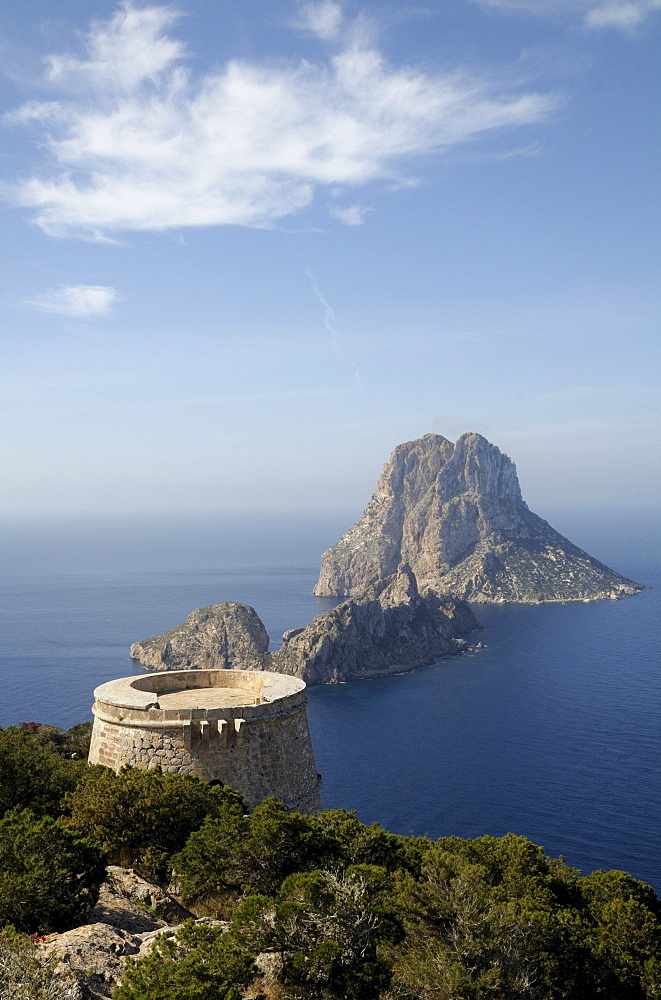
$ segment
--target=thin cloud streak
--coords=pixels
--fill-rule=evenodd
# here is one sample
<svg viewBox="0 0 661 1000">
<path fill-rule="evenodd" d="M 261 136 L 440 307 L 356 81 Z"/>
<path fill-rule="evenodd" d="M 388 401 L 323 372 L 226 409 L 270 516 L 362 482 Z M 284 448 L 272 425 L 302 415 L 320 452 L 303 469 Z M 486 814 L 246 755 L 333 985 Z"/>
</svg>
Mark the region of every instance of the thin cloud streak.
<svg viewBox="0 0 661 1000">
<path fill-rule="evenodd" d="M 330 215 L 347 226 L 352 227 L 359 226 L 363 224 L 367 213 L 372 210 L 358 204 L 354 204 L 344 207 L 331 205 L 328 210 Z"/>
<path fill-rule="evenodd" d="M 610 435 L 612 439 L 633 434 L 645 436 L 658 433 L 660 423 L 657 415 L 652 413 L 635 415 L 621 419 L 616 418 L 580 417 L 558 420 L 541 421 L 525 426 L 517 425 L 506 428 L 507 435 L 511 440 L 536 441 L 559 439 L 571 439 L 575 441 L 583 437 Z"/>
<path fill-rule="evenodd" d="M 353 373 L 354 384 L 359 388 L 363 389 L 360 373 L 357 365 L 347 354 L 340 342 L 335 323 L 335 314 L 333 309 L 322 295 L 314 275 L 310 270 L 306 270 L 305 274 L 311 285 L 313 292 L 322 306 L 324 316 L 323 320 L 325 329 L 328 333 L 331 345 L 337 356 L 350 367 Z"/>
<path fill-rule="evenodd" d="M 112 307 L 119 299 L 118 292 L 111 286 L 81 285 L 62 286 L 38 295 L 32 299 L 24 301 L 24 305 L 42 312 L 72 318 L 89 319 L 108 315 Z"/>
<path fill-rule="evenodd" d="M 653 13 L 661 8 L 661 0 L 608 0 L 604 3 L 595 4 L 593 0 L 475 0 L 481 7 L 510 12 L 522 12 L 555 19 L 559 17 L 580 16 L 585 27 L 597 30 L 610 28 L 633 34 Z"/>
<path fill-rule="evenodd" d="M 415 67 L 392 67 L 372 42 L 369 31 L 339 24 L 336 4 L 315 5 L 318 35 L 341 34 L 331 57 L 317 61 L 254 63 L 233 59 L 219 70 L 196 76 L 187 64 L 185 47 L 170 35 L 180 14 L 172 7 L 135 7 L 127 0 L 108 21 L 94 22 L 86 38 L 83 57 L 56 53 L 47 60 L 47 83 L 60 94 L 56 101 L 26 103 L 4 120 L 36 131 L 36 147 L 47 151 L 51 162 L 3 191 L 7 201 L 36 211 L 36 223 L 51 236 L 107 239 L 119 231 L 151 231 L 213 225 L 271 226 L 312 206 L 319 191 L 339 198 L 349 190 L 375 183 L 396 187 L 410 179 L 407 173 L 418 157 L 440 153 L 499 131 L 544 122 L 560 104 L 560 98 L 514 87 L 506 90 L 496 80 L 460 72 L 431 74 Z"/>
<path fill-rule="evenodd" d="M 535 394 L 533 398 L 541 401 L 560 402 L 591 402 L 603 400 L 610 406 L 615 398 L 620 401 L 629 399 L 633 396 L 642 397 L 657 392 L 657 386 L 636 385 L 624 383 L 617 385 L 571 385 Z"/>
<path fill-rule="evenodd" d="M 588 12 L 585 18 L 586 27 L 597 29 L 604 29 L 611 28 L 631 33 L 635 31 L 653 12 L 661 8 L 661 3 L 656 0 L 631 0 L 631 2 L 612 2 L 601 5 Z"/>
</svg>

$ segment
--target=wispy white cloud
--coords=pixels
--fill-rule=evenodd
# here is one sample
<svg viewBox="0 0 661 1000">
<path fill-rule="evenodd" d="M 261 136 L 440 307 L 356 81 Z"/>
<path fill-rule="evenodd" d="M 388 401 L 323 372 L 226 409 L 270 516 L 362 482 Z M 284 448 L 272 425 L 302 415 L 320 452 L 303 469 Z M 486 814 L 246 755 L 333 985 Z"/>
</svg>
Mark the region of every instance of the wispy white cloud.
<svg viewBox="0 0 661 1000">
<path fill-rule="evenodd" d="M 108 315 L 113 304 L 119 300 L 118 294 L 112 286 L 76 285 L 51 289 L 26 301 L 25 305 L 44 312 L 74 318 L 93 318 Z"/>
<path fill-rule="evenodd" d="M 526 14 L 551 19 L 559 19 L 578 16 L 583 17 L 585 13 L 595 6 L 595 0 L 473 0 L 477 5 L 488 10 L 498 11 L 507 14 Z"/>
<path fill-rule="evenodd" d="M 434 417 L 430 423 L 431 427 L 435 433 L 439 433 L 451 439 L 456 438 L 467 432 L 475 432 L 487 435 L 492 432 L 489 426 L 476 421 L 472 418 L 443 413 Z"/>
<path fill-rule="evenodd" d="M 51 83 L 60 84 L 75 91 L 79 87 L 92 87 L 103 92 L 108 88 L 129 93 L 146 81 L 157 84 L 165 67 L 172 66 L 185 58 L 186 48 L 181 42 L 166 35 L 166 29 L 174 25 L 181 15 L 171 6 L 147 7 L 141 8 L 125 1 L 111 20 L 92 22 L 86 41 L 87 59 L 81 59 L 69 54 L 54 54 L 46 58 L 47 78 Z"/>
<path fill-rule="evenodd" d="M 474 0 L 481 7 L 507 11 L 523 11 L 534 14 L 545 16 L 555 13 L 559 15 L 575 10 L 577 4 L 581 4 L 582 0 Z"/>
<path fill-rule="evenodd" d="M 328 210 L 330 215 L 334 218 L 348 226 L 352 227 L 362 225 L 365 219 L 366 215 L 372 209 L 358 204 L 354 204 L 347 206 L 330 205 Z"/>
<path fill-rule="evenodd" d="M 599 29 L 612 28 L 627 32 L 631 32 L 642 25 L 651 13 L 661 8 L 661 0 L 626 0 L 626 2 L 620 2 L 614 1 L 596 7 L 586 13 L 585 22 L 587 27 Z"/>
<path fill-rule="evenodd" d="M 16 184 L 7 196 L 16 204 L 36 210 L 36 221 L 49 235 L 107 238 L 114 232 L 228 224 L 266 226 L 309 207 L 318 191 L 339 186 L 345 191 L 375 182 L 403 182 L 416 158 L 471 142 L 498 130 L 520 127 L 545 120 L 560 102 L 554 97 L 463 72 L 434 74 L 415 67 L 396 67 L 388 63 L 365 31 L 347 27 L 331 58 L 319 61 L 253 63 L 234 59 L 219 70 L 196 76 L 184 62 L 185 48 L 170 34 L 179 14 L 172 7 L 152 6 L 137 8 L 126 0 L 109 21 L 93 23 L 86 38 L 84 56 L 52 55 L 47 64 L 48 82 L 59 91 L 57 101 L 25 104 L 10 116 L 15 124 L 33 127 L 52 162 Z M 309 24 L 326 36 L 337 28 L 340 9 L 335 3 L 305 4 Z"/>
<path fill-rule="evenodd" d="M 611 28 L 627 32 L 635 31 L 655 11 L 661 9 L 661 0 L 608 0 L 602 3 L 595 3 L 595 0 L 475 0 L 483 7 L 497 10 L 526 12 L 530 14 L 551 18 L 572 16 L 581 18 L 585 26 L 591 29 Z"/>
<path fill-rule="evenodd" d="M 318 2 L 301 3 L 298 21 L 295 22 L 295 26 L 310 32 L 324 40 L 333 40 L 338 37 L 344 20 L 343 10 L 340 4 L 329 0 L 318 0 Z"/>
</svg>

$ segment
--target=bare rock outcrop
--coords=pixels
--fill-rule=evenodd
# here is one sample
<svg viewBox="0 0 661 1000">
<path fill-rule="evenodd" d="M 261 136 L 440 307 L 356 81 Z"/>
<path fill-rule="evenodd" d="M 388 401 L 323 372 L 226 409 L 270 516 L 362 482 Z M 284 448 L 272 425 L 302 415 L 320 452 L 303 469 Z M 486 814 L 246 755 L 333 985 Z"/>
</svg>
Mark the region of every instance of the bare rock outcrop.
<svg viewBox="0 0 661 1000">
<path fill-rule="evenodd" d="M 50 965 L 55 961 L 55 973 L 66 978 L 73 972 L 78 988 L 78 996 L 87 1000 L 99 1000 L 110 997 L 123 978 L 126 957 L 139 958 L 148 953 L 159 935 L 173 936 L 186 920 L 193 919 L 193 914 L 180 904 L 166 891 L 144 879 L 131 869 L 108 866 L 108 880 L 102 885 L 97 905 L 89 912 L 86 924 L 65 932 L 47 935 L 34 951 L 41 964 Z"/>
<path fill-rule="evenodd" d="M 263 669 L 263 655 L 268 651 L 269 639 L 263 624 L 255 611 L 249 606 L 233 602 L 227 602 L 200 608 L 192 612 L 184 623 L 160 635 L 137 642 L 131 646 L 130 655 L 144 666 L 164 670 L 175 670 L 190 667 L 225 669 Z"/>
<path fill-rule="evenodd" d="M 38 946 L 36 957 L 44 963 L 57 959 L 59 964 L 55 968 L 56 975 L 61 969 L 62 974 L 74 973 L 84 998 L 109 998 L 122 980 L 125 956 L 139 954 L 140 937 L 106 923 L 98 922 L 81 926 L 60 934 L 47 935 L 46 942 Z"/>
<path fill-rule="evenodd" d="M 97 903 L 88 915 L 86 923 L 91 924 L 107 924 L 119 930 L 126 931 L 130 934 L 137 934 L 149 932 L 166 925 L 166 921 L 156 916 L 154 911 L 146 908 L 149 904 L 136 901 L 126 896 L 115 884 L 109 872 L 109 880 L 101 886 Z"/>
<path fill-rule="evenodd" d="M 166 891 L 160 887 L 145 880 L 132 869 L 112 865 L 107 868 L 108 880 L 102 885 L 98 901 L 88 918 L 89 922 L 102 921 L 122 929 L 137 933 L 152 931 L 169 924 L 178 924 L 194 916 Z"/>
<path fill-rule="evenodd" d="M 440 597 L 431 591 L 425 598 L 419 595 L 414 573 L 403 565 L 394 575 L 359 600 L 348 600 L 330 611 L 317 616 L 307 627 L 285 633 L 281 649 L 269 655 L 269 669 L 298 676 L 310 684 L 331 683 L 398 673 L 429 664 L 441 657 L 459 653 L 465 644 L 459 639 L 462 635 L 480 626 L 466 602 Z"/>
<path fill-rule="evenodd" d="M 409 564 L 416 576 L 421 594 L 432 590 L 475 602 L 526 602 L 590 600 L 636 593 L 642 587 L 610 569 L 570 542 L 530 510 L 522 498 L 515 467 L 510 458 L 477 433 L 463 434 L 455 444 L 435 433 L 398 446 L 387 463 L 363 516 L 337 543 L 323 554 L 320 577 L 313 591 L 318 596 L 362 596 L 388 578 L 402 562 Z"/>
<path fill-rule="evenodd" d="M 38 943 L 34 955 L 41 964 L 52 969 L 67 985 L 72 979 L 71 1000 L 106 1000 L 111 997 L 124 978 L 127 958 L 140 959 L 150 954 L 158 938 L 163 936 L 171 938 L 176 936 L 184 924 L 172 926 L 166 925 L 149 931 L 133 933 L 102 922 L 86 924 L 63 933 L 48 935 L 43 943 Z M 227 930 L 227 923 L 209 918 L 198 918 L 194 924 Z"/>
<path fill-rule="evenodd" d="M 193 612 L 183 624 L 160 636 L 131 645 L 131 655 L 146 666 L 167 669 L 195 668 L 269 670 L 296 676 L 311 684 L 334 683 L 352 678 L 371 677 L 411 670 L 462 650 L 461 636 L 480 625 L 466 603 L 430 592 L 424 598 L 419 595 L 415 577 L 409 567 L 402 566 L 389 578 L 363 595 L 316 617 L 308 626 L 288 630 L 284 633 L 282 649 L 268 653 L 268 637 L 254 609 L 244 605 L 220 604 Z M 216 621 L 224 622 L 226 608 L 231 608 L 233 620 L 251 623 L 239 641 L 218 643 Z M 212 638 L 208 642 L 205 637 L 210 631 Z"/>
</svg>

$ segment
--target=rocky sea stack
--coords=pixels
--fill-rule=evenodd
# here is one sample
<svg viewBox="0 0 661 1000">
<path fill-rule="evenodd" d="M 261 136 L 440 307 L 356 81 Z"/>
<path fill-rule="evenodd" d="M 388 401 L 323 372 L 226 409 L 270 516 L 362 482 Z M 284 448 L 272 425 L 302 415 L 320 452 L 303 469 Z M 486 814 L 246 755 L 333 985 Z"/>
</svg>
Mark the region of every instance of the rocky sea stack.
<svg viewBox="0 0 661 1000">
<path fill-rule="evenodd" d="M 269 637 L 261 620 L 253 608 L 236 602 L 226 602 L 197 609 L 190 614 L 185 622 L 160 635 L 134 643 L 130 649 L 130 657 L 137 660 L 144 666 L 160 670 L 179 670 L 194 666 L 198 668 L 259 670 L 265 669 L 263 659 L 269 648 Z"/>
<path fill-rule="evenodd" d="M 261 621 L 252 607 L 234 603 L 223 603 L 199 609 L 191 614 L 184 623 L 161 635 L 131 645 L 130 655 L 143 665 L 163 671 L 192 668 L 275 671 L 297 677 L 310 684 L 330 683 L 402 672 L 432 663 L 441 657 L 463 652 L 468 645 L 462 636 L 480 626 L 467 603 L 429 593 L 423 597 L 418 593 L 415 576 L 408 567 L 402 566 L 391 576 L 358 599 L 351 599 L 315 617 L 309 625 L 284 632 L 282 649 L 268 653 L 269 638 Z"/>
<path fill-rule="evenodd" d="M 530 510 L 522 498 L 515 467 L 511 459 L 478 433 L 466 433 L 453 444 L 441 435 L 431 434 L 397 446 L 385 467 L 362 518 L 332 547 L 323 554 L 320 577 L 313 591 L 318 596 L 359 596 L 380 585 L 404 562 L 414 571 L 421 594 L 431 590 L 474 602 L 542 602 L 614 598 L 638 592 L 642 586 L 620 575 L 582 551 Z"/>
<path fill-rule="evenodd" d="M 424 597 L 419 594 L 415 577 L 409 567 L 401 566 L 396 573 L 358 599 L 347 600 L 332 610 L 316 617 L 306 628 L 284 633 L 282 649 L 270 654 L 269 669 L 301 677 L 309 684 L 332 683 L 399 673 L 430 664 L 442 657 L 463 652 L 468 644 L 462 636 L 480 626 L 466 602 L 440 597 L 431 591 Z"/>
</svg>

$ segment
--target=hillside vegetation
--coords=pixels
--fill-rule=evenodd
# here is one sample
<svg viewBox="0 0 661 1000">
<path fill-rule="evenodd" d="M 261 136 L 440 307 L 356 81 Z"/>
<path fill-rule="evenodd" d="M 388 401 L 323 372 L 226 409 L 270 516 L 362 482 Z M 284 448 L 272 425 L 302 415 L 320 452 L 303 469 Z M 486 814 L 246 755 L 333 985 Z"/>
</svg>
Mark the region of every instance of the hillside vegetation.
<svg viewBox="0 0 661 1000">
<path fill-rule="evenodd" d="M 0 731 L 0 997 L 58 1000 L 74 996 L 66 980 L 38 967 L 25 936 L 60 931 L 84 923 L 110 863 L 128 866 L 175 892 L 194 913 L 222 918 L 221 928 L 188 922 L 175 938 L 161 938 L 150 955 L 138 961 L 128 959 L 124 982 L 114 993 L 115 1000 L 240 1000 L 245 997 L 273 1000 L 502 1000 L 651 1000 L 661 998 L 661 905 L 652 888 L 621 871 L 600 871 L 584 876 L 521 836 L 428 839 L 395 835 L 374 824 L 367 827 L 351 811 L 330 810 L 313 817 L 288 812 L 273 799 L 246 815 L 239 795 L 224 786 L 211 787 L 199 778 L 128 769 L 119 774 L 84 762 L 85 728 L 78 727 L 64 734 L 50 726 L 29 731 L 13 727 Z"/>
</svg>

